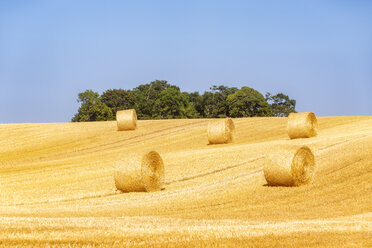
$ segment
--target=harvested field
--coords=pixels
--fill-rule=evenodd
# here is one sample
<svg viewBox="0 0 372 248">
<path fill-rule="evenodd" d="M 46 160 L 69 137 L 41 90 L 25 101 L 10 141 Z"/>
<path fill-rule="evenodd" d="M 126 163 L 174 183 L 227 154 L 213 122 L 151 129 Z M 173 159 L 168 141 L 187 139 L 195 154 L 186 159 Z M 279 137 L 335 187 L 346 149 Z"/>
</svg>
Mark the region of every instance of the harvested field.
<svg viewBox="0 0 372 248">
<path fill-rule="evenodd" d="M 235 119 L 235 143 L 214 145 L 208 145 L 207 130 L 208 120 L 176 120 L 138 121 L 136 131 L 118 132 L 116 121 L 109 122 L 43 124 L 0 124 L 0 246 L 20 246 L 113 247 L 214 247 L 218 246 L 271 247 L 372 247 L 372 117 L 318 117 L 318 136 L 310 138 L 289 140 L 286 127 L 288 118 L 249 118 Z M 315 156 L 316 172 L 312 183 L 296 187 L 268 187 L 263 171 L 267 158 L 277 149 L 288 145 L 309 147 Z M 153 192 L 141 192 L 123 193 L 116 189 L 113 174 L 119 160 L 124 162 L 154 149 L 160 154 L 165 166 L 164 190 Z"/>
</svg>

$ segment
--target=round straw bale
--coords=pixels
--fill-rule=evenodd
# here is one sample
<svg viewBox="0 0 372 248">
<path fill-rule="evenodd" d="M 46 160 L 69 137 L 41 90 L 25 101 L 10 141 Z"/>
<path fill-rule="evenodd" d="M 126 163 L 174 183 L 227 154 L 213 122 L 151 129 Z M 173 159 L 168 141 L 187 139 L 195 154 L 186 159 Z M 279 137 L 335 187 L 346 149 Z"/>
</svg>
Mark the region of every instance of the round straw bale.
<svg viewBox="0 0 372 248">
<path fill-rule="evenodd" d="M 114 179 L 116 188 L 124 192 L 142 192 L 144 191 L 149 192 L 161 190 L 163 185 L 164 179 L 164 166 L 163 161 L 159 154 L 155 151 L 150 151 L 143 156 L 141 160 L 133 160 L 132 162 L 125 165 L 121 165 L 117 167 L 114 173 Z"/>
<path fill-rule="evenodd" d="M 268 184 L 272 186 L 298 186 L 310 183 L 313 179 L 315 171 L 315 161 L 314 156 L 310 148 L 306 146 L 299 147 L 289 147 L 280 149 L 277 153 L 270 155 L 268 160 L 264 168 L 264 175 Z"/>
<path fill-rule="evenodd" d="M 140 165 L 137 164 L 136 161 L 132 161 L 125 165 L 121 165 L 116 168 L 114 172 L 114 179 L 116 188 L 124 192 L 138 192 L 145 191 L 145 190 L 141 182 L 141 169 Z"/>
<path fill-rule="evenodd" d="M 301 138 L 308 138 L 313 137 L 317 135 L 318 124 L 317 123 L 317 119 L 314 113 L 312 112 L 305 112 L 301 113 L 290 113 L 288 117 L 287 127 L 287 131 L 290 138 L 290 139 Z"/>
<path fill-rule="evenodd" d="M 164 182 L 164 166 L 163 161 L 159 154 L 155 151 L 151 151 L 143 156 L 141 167 L 142 183 L 146 191 L 148 191 L 148 192 L 161 190 Z"/>
<path fill-rule="evenodd" d="M 233 120 L 230 118 L 227 118 L 223 119 L 217 119 L 211 120 L 209 121 L 207 131 L 209 144 L 223 144 L 233 142 L 235 133 L 235 126 Z"/>
<path fill-rule="evenodd" d="M 130 109 L 128 110 L 123 110 L 117 111 L 116 115 L 117 125 L 118 131 L 131 130 L 135 130 L 137 126 L 137 117 L 135 109 Z"/>
</svg>

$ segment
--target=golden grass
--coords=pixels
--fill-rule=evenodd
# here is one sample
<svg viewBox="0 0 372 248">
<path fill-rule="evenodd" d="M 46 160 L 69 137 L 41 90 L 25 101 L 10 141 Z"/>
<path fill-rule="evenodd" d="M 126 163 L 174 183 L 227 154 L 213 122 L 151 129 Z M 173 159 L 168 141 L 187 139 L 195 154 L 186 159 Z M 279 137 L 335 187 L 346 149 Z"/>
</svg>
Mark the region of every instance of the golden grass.
<svg viewBox="0 0 372 248">
<path fill-rule="evenodd" d="M 286 130 L 287 118 L 252 118 L 234 119 L 236 132 L 234 144 L 209 146 L 205 131 L 209 120 L 183 120 L 139 121 L 135 132 L 116 132 L 116 122 L 0 125 L 0 246 L 8 246 L 103 247 L 201 247 L 231 246 L 250 247 L 370 247 L 372 199 L 372 117 L 319 117 L 318 136 L 306 139 L 289 139 Z M 312 183 L 298 187 L 267 187 L 263 171 L 268 159 L 267 155 L 287 146 L 299 147 L 304 145 L 311 149 L 316 159 L 317 171 Z M 160 153 L 165 165 L 164 190 L 150 193 L 141 192 L 123 193 L 117 190 L 112 176 L 117 162 L 126 163 L 152 149 Z"/>
</svg>

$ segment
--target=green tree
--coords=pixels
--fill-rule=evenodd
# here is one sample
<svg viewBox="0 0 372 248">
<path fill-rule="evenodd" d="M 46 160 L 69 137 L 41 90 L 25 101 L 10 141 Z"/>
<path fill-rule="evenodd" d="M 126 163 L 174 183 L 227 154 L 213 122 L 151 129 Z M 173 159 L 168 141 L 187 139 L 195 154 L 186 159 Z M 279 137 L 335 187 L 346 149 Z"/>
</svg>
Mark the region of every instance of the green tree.
<svg viewBox="0 0 372 248">
<path fill-rule="evenodd" d="M 194 92 L 190 93 L 184 92 L 183 94 L 187 95 L 188 99 L 189 105 L 187 112 L 188 119 L 189 118 L 199 118 L 204 116 L 204 110 L 203 101 L 203 97 L 198 93 L 200 92 Z"/>
<path fill-rule="evenodd" d="M 112 110 L 112 114 L 113 118 L 111 119 L 115 119 L 116 113 L 119 110 L 131 109 L 134 108 L 135 104 L 135 97 L 133 92 L 129 90 L 117 89 L 110 89 L 106 91 L 101 95 L 101 99 L 103 103 L 104 103 Z"/>
<path fill-rule="evenodd" d="M 78 99 L 77 101 L 81 103 L 81 105 L 78 110 L 78 112 L 72 119 L 73 122 L 96 121 L 110 120 L 113 118 L 111 109 L 105 104 L 101 100 L 98 93 L 91 90 L 87 90 L 78 94 Z"/>
<path fill-rule="evenodd" d="M 177 118 L 187 118 L 187 109 L 189 105 L 187 95 L 181 93 L 179 89 L 175 88 L 168 88 L 160 92 L 157 100 L 155 101 L 153 118 L 164 118 L 168 119 Z"/>
<path fill-rule="evenodd" d="M 270 104 L 271 108 L 271 110 L 274 116 L 281 117 L 288 116 L 291 112 L 295 112 L 296 100 L 292 99 L 289 98 L 289 96 L 282 93 L 279 93 L 275 95 L 272 95 L 269 93 L 266 94 L 266 99 L 269 104 Z"/>
<path fill-rule="evenodd" d="M 140 85 L 133 90 L 135 98 L 135 107 L 139 119 L 151 119 L 154 114 L 155 114 L 154 105 L 159 96 L 161 92 L 169 88 L 174 88 L 179 90 L 180 89 L 176 86 L 168 84 L 167 81 L 161 80 L 157 80 L 147 84 Z"/>
<path fill-rule="evenodd" d="M 202 96 L 202 112 L 201 112 L 203 117 L 207 118 L 218 117 L 214 114 L 217 113 L 214 99 L 214 95 L 213 93 L 209 91 L 205 91 Z"/>
<path fill-rule="evenodd" d="M 263 95 L 257 91 L 249 87 L 242 87 L 241 89 L 232 94 L 227 97 L 227 102 L 229 106 L 229 115 L 232 117 L 242 117 L 263 116 L 270 116 L 270 106 L 266 101 Z"/>
<path fill-rule="evenodd" d="M 204 107 L 203 116 L 209 118 L 224 117 L 228 116 L 229 112 L 229 107 L 227 101 L 227 97 L 232 94 L 236 92 L 238 89 L 234 87 L 231 88 L 223 85 L 218 86 L 214 85 L 210 88 L 212 92 L 205 92 L 202 97 L 202 102 Z"/>
<path fill-rule="evenodd" d="M 87 121 L 114 120 L 117 110 L 135 108 L 139 119 L 170 118 L 210 118 L 227 117 L 270 116 L 286 116 L 291 112 L 295 112 L 296 101 L 281 93 L 274 95 L 267 93 L 265 98 L 257 91 L 248 87 L 243 87 L 239 89 L 222 85 L 210 87 L 210 91 L 205 91 L 202 96 L 197 92 L 188 93 L 180 91 L 179 87 L 170 84 L 164 80 L 156 80 L 146 84 L 140 85 L 132 90 L 114 89 L 106 90 L 100 97 L 98 93 L 88 90 L 78 94 L 78 102 L 81 103 L 77 113 L 72 119 L 72 121 Z"/>
</svg>

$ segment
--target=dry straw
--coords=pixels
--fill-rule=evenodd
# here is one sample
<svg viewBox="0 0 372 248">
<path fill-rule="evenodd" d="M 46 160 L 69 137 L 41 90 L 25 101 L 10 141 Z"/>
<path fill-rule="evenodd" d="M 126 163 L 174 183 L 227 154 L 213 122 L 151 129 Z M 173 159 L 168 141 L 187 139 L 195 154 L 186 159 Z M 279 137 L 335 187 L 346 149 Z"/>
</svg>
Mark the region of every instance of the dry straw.
<svg viewBox="0 0 372 248">
<path fill-rule="evenodd" d="M 233 120 L 230 118 L 226 118 L 224 119 L 217 119 L 211 120 L 209 121 L 207 131 L 209 144 L 223 144 L 233 142 L 234 138 L 235 130 L 235 126 Z"/>
<path fill-rule="evenodd" d="M 288 134 L 291 139 L 300 138 L 308 138 L 313 137 L 317 135 L 318 124 L 317 123 L 317 119 L 314 113 L 312 112 L 304 112 L 302 113 L 290 113 L 288 117 L 287 130 Z"/>
<path fill-rule="evenodd" d="M 298 186 L 310 183 L 313 179 L 315 171 L 315 161 L 314 156 L 310 148 L 306 146 L 299 147 L 290 147 L 282 148 L 276 153 L 270 155 L 268 160 L 264 168 L 264 175 L 268 184 L 272 186 Z"/>
<path fill-rule="evenodd" d="M 116 188 L 124 192 L 144 192 L 142 191 L 151 192 L 161 190 L 163 185 L 164 177 L 164 166 L 163 161 L 159 154 L 155 151 L 150 151 L 143 156 L 141 162 L 135 161 L 131 163 L 125 165 L 121 165 L 117 167 L 114 173 L 114 179 Z"/>
<path fill-rule="evenodd" d="M 135 130 L 137 126 L 137 117 L 135 109 L 128 109 L 130 110 L 125 110 L 117 111 L 116 115 L 117 125 L 118 131 L 133 130 Z"/>
</svg>

